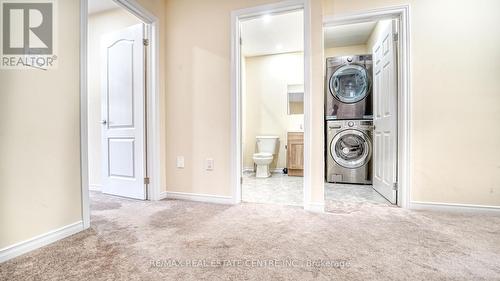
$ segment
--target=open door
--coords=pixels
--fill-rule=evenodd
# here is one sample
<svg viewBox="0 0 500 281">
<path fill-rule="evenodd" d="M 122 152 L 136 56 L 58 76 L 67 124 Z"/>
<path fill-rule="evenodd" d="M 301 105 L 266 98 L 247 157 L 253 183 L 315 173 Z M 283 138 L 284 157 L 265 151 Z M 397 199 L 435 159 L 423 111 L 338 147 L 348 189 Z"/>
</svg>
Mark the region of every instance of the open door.
<svg viewBox="0 0 500 281">
<path fill-rule="evenodd" d="M 146 199 L 145 171 L 145 120 L 144 116 L 145 96 L 145 86 L 144 27 L 142 23 L 104 36 L 102 40 L 102 56 L 103 61 L 102 78 L 102 115 L 103 187 L 103 193 L 144 200 Z"/>
<path fill-rule="evenodd" d="M 393 204 L 397 204 L 397 121 L 398 117 L 397 94 L 398 90 L 397 79 L 397 42 L 396 33 L 397 21 L 393 20 L 381 33 L 373 48 L 373 53 L 374 73 L 373 77 L 374 113 L 374 132 L 373 136 L 374 148 L 373 153 L 374 165 L 373 188 Z"/>
</svg>

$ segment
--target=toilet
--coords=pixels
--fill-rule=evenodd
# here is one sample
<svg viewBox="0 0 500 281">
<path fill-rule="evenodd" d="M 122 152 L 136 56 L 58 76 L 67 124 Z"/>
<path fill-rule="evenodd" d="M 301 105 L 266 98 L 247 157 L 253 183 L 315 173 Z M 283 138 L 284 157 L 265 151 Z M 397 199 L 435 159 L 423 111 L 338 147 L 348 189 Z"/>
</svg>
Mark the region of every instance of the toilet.
<svg viewBox="0 0 500 281">
<path fill-rule="evenodd" d="M 277 146 L 279 137 L 275 136 L 256 136 L 257 148 L 257 153 L 253 154 L 253 159 L 256 166 L 256 178 L 266 178 L 271 176 L 270 169 L 270 165 L 273 161 Z"/>
</svg>

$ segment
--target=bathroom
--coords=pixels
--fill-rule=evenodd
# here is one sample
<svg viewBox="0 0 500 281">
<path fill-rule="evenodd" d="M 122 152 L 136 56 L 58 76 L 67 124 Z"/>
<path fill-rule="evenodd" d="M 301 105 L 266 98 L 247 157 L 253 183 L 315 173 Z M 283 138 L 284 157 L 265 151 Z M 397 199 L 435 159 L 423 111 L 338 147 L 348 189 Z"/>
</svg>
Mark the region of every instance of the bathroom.
<svg viewBox="0 0 500 281">
<path fill-rule="evenodd" d="M 242 202 L 281 204 L 301 206 L 303 201 L 304 117 L 304 85 L 303 10 L 266 15 L 243 21 L 241 25 L 241 89 L 242 93 L 241 106 L 242 117 L 241 128 L 242 163 Z"/>
</svg>

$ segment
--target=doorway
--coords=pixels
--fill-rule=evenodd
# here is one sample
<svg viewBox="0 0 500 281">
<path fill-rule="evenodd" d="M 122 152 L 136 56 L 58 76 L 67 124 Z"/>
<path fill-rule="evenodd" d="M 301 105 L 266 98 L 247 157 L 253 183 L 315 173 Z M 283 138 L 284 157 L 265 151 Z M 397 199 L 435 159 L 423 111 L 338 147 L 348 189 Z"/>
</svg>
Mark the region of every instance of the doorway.
<svg viewBox="0 0 500 281">
<path fill-rule="evenodd" d="M 82 209 L 85 229 L 90 226 L 90 208 L 91 194 L 110 195 L 142 200 L 160 200 L 159 184 L 160 180 L 159 169 L 159 86 L 157 77 L 158 69 L 158 20 L 135 1 L 121 0 L 82 0 L 81 5 L 81 34 L 81 67 L 82 124 L 81 128 L 82 142 Z"/>
<path fill-rule="evenodd" d="M 298 10 L 269 14 L 241 21 L 241 57 L 242 129 L 242 202 L 267 203 L 303 206 L 304 134 L 304 70 L 303 9 Z"/>
<path fill-rule="evenodd" d="M 409 74 L 408 7 L 404 6 L 325 20 L 324 29 L 325 95 L 325 210 L 338 213 L 347 207 L 372 206 L 400 206 L 407 207 L 409 196 L 409 165 L 408 161 L 409 145 Z"/>
<path fill-rule="evenodd" d="M 136 17 L 110 0 L 101 0 L 98 7 L 90 0 L 88 35 L 88 80 L 89 114 L 88 118 L 89 130 L 89 186 L 94 190 L 105 194 L 143 200 L 147 199 L 147 193 L 144 179 L 147 175 L 145 134 L 146 130 L 145 121 L 145 85 L 146 73 L 145 69 L 146 47 L 143 41 L 145 37 L 145 24 Z"/>
<path fill-rule="evenodd" d="M 233 47 L 232 58 L 233 134 L 232 174 L 233 196 L 234 203 L 244 202 L 271 203 L 301 206 L 307 206 L 309 196 L 308 175 L 308 126 L 306 122 L 308 116 L 309 94 L 309 30 L 307 7 L 304 1 L 286 1 L 232 12 L 232 37 Z"/>
</svg>

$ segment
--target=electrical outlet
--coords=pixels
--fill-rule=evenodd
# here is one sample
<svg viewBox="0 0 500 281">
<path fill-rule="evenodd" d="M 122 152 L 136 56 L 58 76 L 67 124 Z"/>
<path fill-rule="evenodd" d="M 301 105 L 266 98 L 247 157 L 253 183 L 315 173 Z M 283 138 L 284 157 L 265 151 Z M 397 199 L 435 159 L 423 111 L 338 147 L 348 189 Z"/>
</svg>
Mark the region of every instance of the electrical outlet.
<svg viewBox="0 0 500 281">
<path fill-rule="evenodd" d="M 178 156 L 176 162 L 177 169 L 178 168 L 183 168 L 185 167 L 185 163 L 184 156 Z"/>
<path fill-rule="evenodd" d="M 214 160 L 210 158 L 209 158 L 207 159 L 206 160 L 206 164 L 205 166 L 207 171 L 215 170 L 214 169 Z"/>
</svg>

